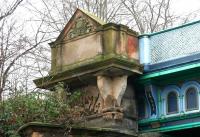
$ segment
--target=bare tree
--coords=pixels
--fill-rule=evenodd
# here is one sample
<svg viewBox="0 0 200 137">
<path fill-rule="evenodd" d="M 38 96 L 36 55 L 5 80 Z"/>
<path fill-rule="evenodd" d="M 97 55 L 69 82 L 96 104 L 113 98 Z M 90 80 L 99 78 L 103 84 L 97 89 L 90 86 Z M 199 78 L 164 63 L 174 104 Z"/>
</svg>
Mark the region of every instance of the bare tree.
<svg viewBox="0 0 200 137">
<path fill-rule="evenodd" d="M 5 11 L 1 10 L 0 23 L 0 102 L 2 99 L 2 95 L 4 91 L 15 91 L 17 87 L 18 83 L 23 81 L 23 83 L 21 83 L 21 86 L 24 86 L 26 90 L 27 90 L 28 72 L 33 69 L 35 69 L 34 62 L 35 64 L 35 60 L 30 60 L 29 56 L 33 58 L 35 55 L 34 49 L 43 43 L 45 43 L 49 41 L 49 36 L 46 35 L 46 28 L 47 30 L 49 26 L 43 27 L 44 23 L 43 19 L 37 22 L 33 22 L 35 23 L 33 28 L 32 30 L 30 25 L 29 27 L 29 31 L 33 31 L 27 35 L 26 33 L 27 29 L 25 25 L 28 22 L 19 22 L 16 18 L 12 17 L 15 15 L 14 12 L 19 5 L 23 0 L 17 0 L 17 1 L 5 8 L 6 9 Z M 27 74 L 24 78 L 22 77 L 26 74 Z M 29 62 L 25 61 L 29 59 Z M 27 58 L 22 58 L 22 57 L 26 57 Z M 29 71 L 26 73 L 24 72 Z"/>
<path fill-rule="evenodd" d="M 38 7 L 31 3 L 29 3 L 31 6 L 30 11 L 32 11 L 38 18 L 36 19 L 40 19 L 40 17 L 45 17 L 44 21 L 49 28 L 49 34 L 50 32 L 55 39 L 61 31 L 74 13 L 77 8 L 83 9 L 88 11 L 88 12 L 92 13 L 106 22 L 117 22 L 117 23 L 121 22 L 121 18 L 119 17 L 121 14 L 120 10 L 122 6 L 121 1 L 111 0 L 54 0 L 50 1 L 46 0 L 41 0 L 41 4 L 43 5 L 43 9 L 39 9 Z"/>
<path fill-rule="evenodd" d="M 8 5 L 5 10 L 1 10 L 2 8 L 1 6 L 0 13 L 0 21 L 13 13 L 17 8 L 23 0 L 15 0 L 17 1 L 13 1 L 11 5 L 10 3 L 9 7 Z M 3 0 L 2 5 L 5 5 L 3 4 L 8 3 L 4 0 Z"/>
<path fill-rule="evenodd" d="M 130 16 L 132 20 L 133 21 L 129 23 L 135 24 L 131 27 L 136 27 L 140 32 L 141 33 L 150 32 L 154 32 L 156 31 L 165 29 L 173 25 L 173 24 L 177 18 L 170 12 L 170 0 L 154 0 L 156 1 L 148 0 L 142 0 L 144 1 L 138 0 L 122 0 L 122 2 Z"/>
<path fill-rule="evenodd" d="M 187 14 L 182 16 L 180 19 L 180 23 L 184 24 L 185 23 L 192 21 L 196 19 L 199 19 L 200 16 L 199 15 L 200 9 L 198 9 L 196 10 L 191 12 Z"/>
<path fill-rule="evenodd" d="M 38 10 L 34 10 L 41 15 L 46 15 L 46 23 L 52 28 L 52 32 L 54 31 L 60 32 L 71 17 L 76 9 L 77 8 L 85 9 L 86 10 L 100 18 L 106 22 L 121 23 L 127 25 L 133 29 L 140 32 L 141 34 L 151 32 L 159 31 L 173 26 L 178 24 L 182 24 L 195 17 L 193 13 L 187 15 L 189 16 L 176 15 L 172 13 L 171 6 L 171 0 L 55 0 L 51 1 L 45 0 L 41 0 L 44 6 L 45 12 Z"/>
<path fill-rule="evenodd" d="M 100 18 L 106 22 L 121 23 L 127 25 L 133 29 L 140 32 L 141 34 L 147 32 L 153 32 L 165 29 L 173 26 L 175 22 L 181 18 L 180 16 L 176 16 L 171 13 L 171 0 L 114 0 L 59 0 L 55 0 L 51 1 L 45 0 L 41 0 L 41 2 L 44 7 L 44 11 L 40 10 L 36 6 L 32 6 L 32 10 L 38 15 L 45 16 L 45 23 L 51 27 L 49 33 L 55 34 L 54 37 L 55 37 L 60 33 L 64 26 L 68 21 L 71 17 L 76 9 L 77 8 L 85 9 L 86 10 Z"/>
<path fill-rule="evenodd" d="M 10 24 L 12 25 L 9 27 L 7 27 L 7 22 L 6 18 L 12 14 L 17 8 L 23 0 L 17 0 L 8 6 L 5 6 L 6 1 L 2 1 L 1 4 L 4 5 L 4 9 L 2 5 L 1 7 L 0 14 L 0 47 L 0 101 L 2 98 L 2 94 L 5 86 L 6 80 L 6 76 L 7 78 L 8 72 L 10 67 L 7 68 L 9 69 L 5 69 L 6 64 L 7 65 L 6 61 L 8 60 L 8 57 L 13 55 L 13 51 L 12 50 L 9 54 L 8 53 L 8 50 L 10 46 L 9 38 L 11 37 L 12 27 L 13 29 L 14 24 Z M 6 29 L 8 35 L 7 35 L 4 33 Z M 8 55 L 8 56 L 7 57 L 7 53 Z M 5 46 L 6 45 L 8 46 Z"/>
<path fill-rule="evenodd" d="M 62 0 L 63 8 L 66 17 L 67 14 L 65 13 L 70 13 L 72 15 L 76 8 L 79 8 L 84 9 L 94 14 L 98 17 L 106 22 L 114 22 L 118 21 L 118 17 L 116 17 L 120 14 L 119 12 L 122 6 L 121 2 L 120 1 L 112 0 L 79 0 L 81 1 L 73 0 Z"/>
</svg>

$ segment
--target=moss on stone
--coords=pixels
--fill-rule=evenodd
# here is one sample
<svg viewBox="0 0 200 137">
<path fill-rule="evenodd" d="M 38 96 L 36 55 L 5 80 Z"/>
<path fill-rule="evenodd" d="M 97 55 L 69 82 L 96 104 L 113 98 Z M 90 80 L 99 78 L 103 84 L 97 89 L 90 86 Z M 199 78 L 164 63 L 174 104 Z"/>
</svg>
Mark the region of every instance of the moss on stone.
<svg viewBox="0 0 200 137">
<path fill-rule="evenodd" d="M 63 71 L 38 79 L 34 80 L 34 82 L 37 86 L 38 87 L 43 88 L 47 88 L 49 84 L 50 85 L 64 80 L 70 79 L 76 77 L 80 77 L 84 75 L 89 73 L 93 73 L 99 71 L 114 67 L 116 68 L 120 68 L 122 72 L 123 71 L 125 70 L 130 72 L 131 73 L 136 73 L 141 74 L 141 67 L 139 64 L 138 60 L 131 59 L 125 58 L 119 55 L 112 54 L 108 54 L 104 56 L 101 55 L 97 56 L 94 58 L 86 60 L 82 62 L 76 63 L 72 65 L 66 66 L 63 67 Z"/>
</svg>

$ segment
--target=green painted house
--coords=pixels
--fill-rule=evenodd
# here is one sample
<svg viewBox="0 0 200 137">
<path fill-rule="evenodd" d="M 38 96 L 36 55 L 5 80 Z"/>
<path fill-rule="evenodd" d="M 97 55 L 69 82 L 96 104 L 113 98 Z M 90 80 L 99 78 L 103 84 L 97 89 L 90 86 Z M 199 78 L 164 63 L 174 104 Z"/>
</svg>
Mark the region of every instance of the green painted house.
<svg viewBox="0 0 200 137">
<path fill-rule="evenodd" d="M 144 66 L 144 71 L 142 76 L 138 80 L 140 86 L 137 92 L 139 100 L 138 106 L 139 110 L 139 130 L 142 132 L 162 132 L 169 135 L 180 136 L 194 136 L 197 132 L 200 125 L 200 64 L 200 21 L 196 21 L 191 23 L 180 26 L 162 31 L 154 33 L 141 35 L 139 36 L 140 56 L 140 61 Z"/>
</svg>

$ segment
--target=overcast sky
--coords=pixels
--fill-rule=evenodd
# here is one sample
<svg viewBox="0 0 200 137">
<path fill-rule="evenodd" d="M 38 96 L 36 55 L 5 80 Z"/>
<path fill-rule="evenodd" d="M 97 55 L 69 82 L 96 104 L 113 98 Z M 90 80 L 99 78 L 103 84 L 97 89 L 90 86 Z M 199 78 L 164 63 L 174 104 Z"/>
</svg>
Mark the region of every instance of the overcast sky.
<svg viewBox="0 0 200 137">
<path fill-rule="evenodd" d="M 198 16 L 193 19 L 192 15 L 189 19 L 189 23 L 190 22 L 197 20 L 200 20 L 200 0 L 171 0 L 171 12 L 177 16 L 179 17 L 179 16 L 183 17 L 188 15 L 189 13 L 196 12 Z M 27 8 L 27 4 L 26 1 L 28 1 L 34 5 L 36 7 L 41 10 L 44 5 L 42 4 L 41 0 L 25 0 L 25 2 L 19 7 L 15 13 L 16 17 L 19 22 L 19 20 L 23 21 L 21 22 L 26 21 L 26 24 L 28 24 L 29 21 L 26 20 L 32 20 L 35 16 L 29 12 L 28 12 Z M 176 22 L 173 27 L 175 27 L 180 25 L 184 22 L 180 22 L 182 21 L 180 20 Z M 36 28 L 34 27 L 33 26 L 37 24 L 25 25 L 28 26 L 28 30 L 30 30 L 30 25 L 32 26 L 32 28 Z M 26 31 L 29 32 L 31 31 Z M 115 0 L 117 1 L 119 0 Z M 153 1 L 155 0 L 151 0 Z"/>
<path fill-rule="evenodd" d="M 177 13 L 178 14 L 186 14 L 190 12 L 195 11 L 199 9 L 200 9 L 200 0 L 171 0 L 172 5 L 171 5 L 173 12 Z M 39 8 L 41 5 L 39 3 L 40 0 L 29 0 L 31 3 L 36 4 Z"/>
<path fill-rule="evenodd" d="M 175 13 L 179 15 L 184 14 L 184 15 L 189 13 L 192 12 L 196 11 L 196 10 L 200 9 L 200 0 L 171 0 L 172 4 L 172 9 Z"/>
<path fill-rule="evenodd" d="M 186 15 L 192 12 L 194 12 L 198 10 L 199 10 L 198 12 L 200 13 L 200 0 L 171 0 L 171 11 L 176 15 Z M 21 9 L 20 7 L 17 12 L 20 12 L 20 14 L 18 14 L 18 15 L 26 14 L 24 16 L 19 16 L 23 19 L 25 17 L 26 17 L 30 16 L 25 13 L 27 12 L 24 12 L 24 9 L 22 5 Z M 27 0 L 29 1 L 35 5 L 37 5 L 38 8 L 41 8 L 42 6 L 40 2 L 42 0 Z M 199 13 L 199 17 L 194 20 L 200 20 L 200 15 Z"/>
</svg>

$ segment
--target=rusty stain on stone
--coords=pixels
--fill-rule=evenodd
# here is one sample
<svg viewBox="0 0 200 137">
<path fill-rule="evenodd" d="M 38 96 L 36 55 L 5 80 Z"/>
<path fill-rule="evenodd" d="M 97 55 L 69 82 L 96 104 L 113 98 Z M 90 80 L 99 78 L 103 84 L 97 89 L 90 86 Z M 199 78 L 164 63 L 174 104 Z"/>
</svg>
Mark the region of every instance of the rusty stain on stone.
<svg viewBox="0 0 200 137">
<path fill-rule="evenodd" d="M 138 39 L 134 37 L 130 36 L 128 36 L 128 45 L 127 50 L 129 59 L 130 58 L 137 58 L 138 60 Z"/>
</svg>

